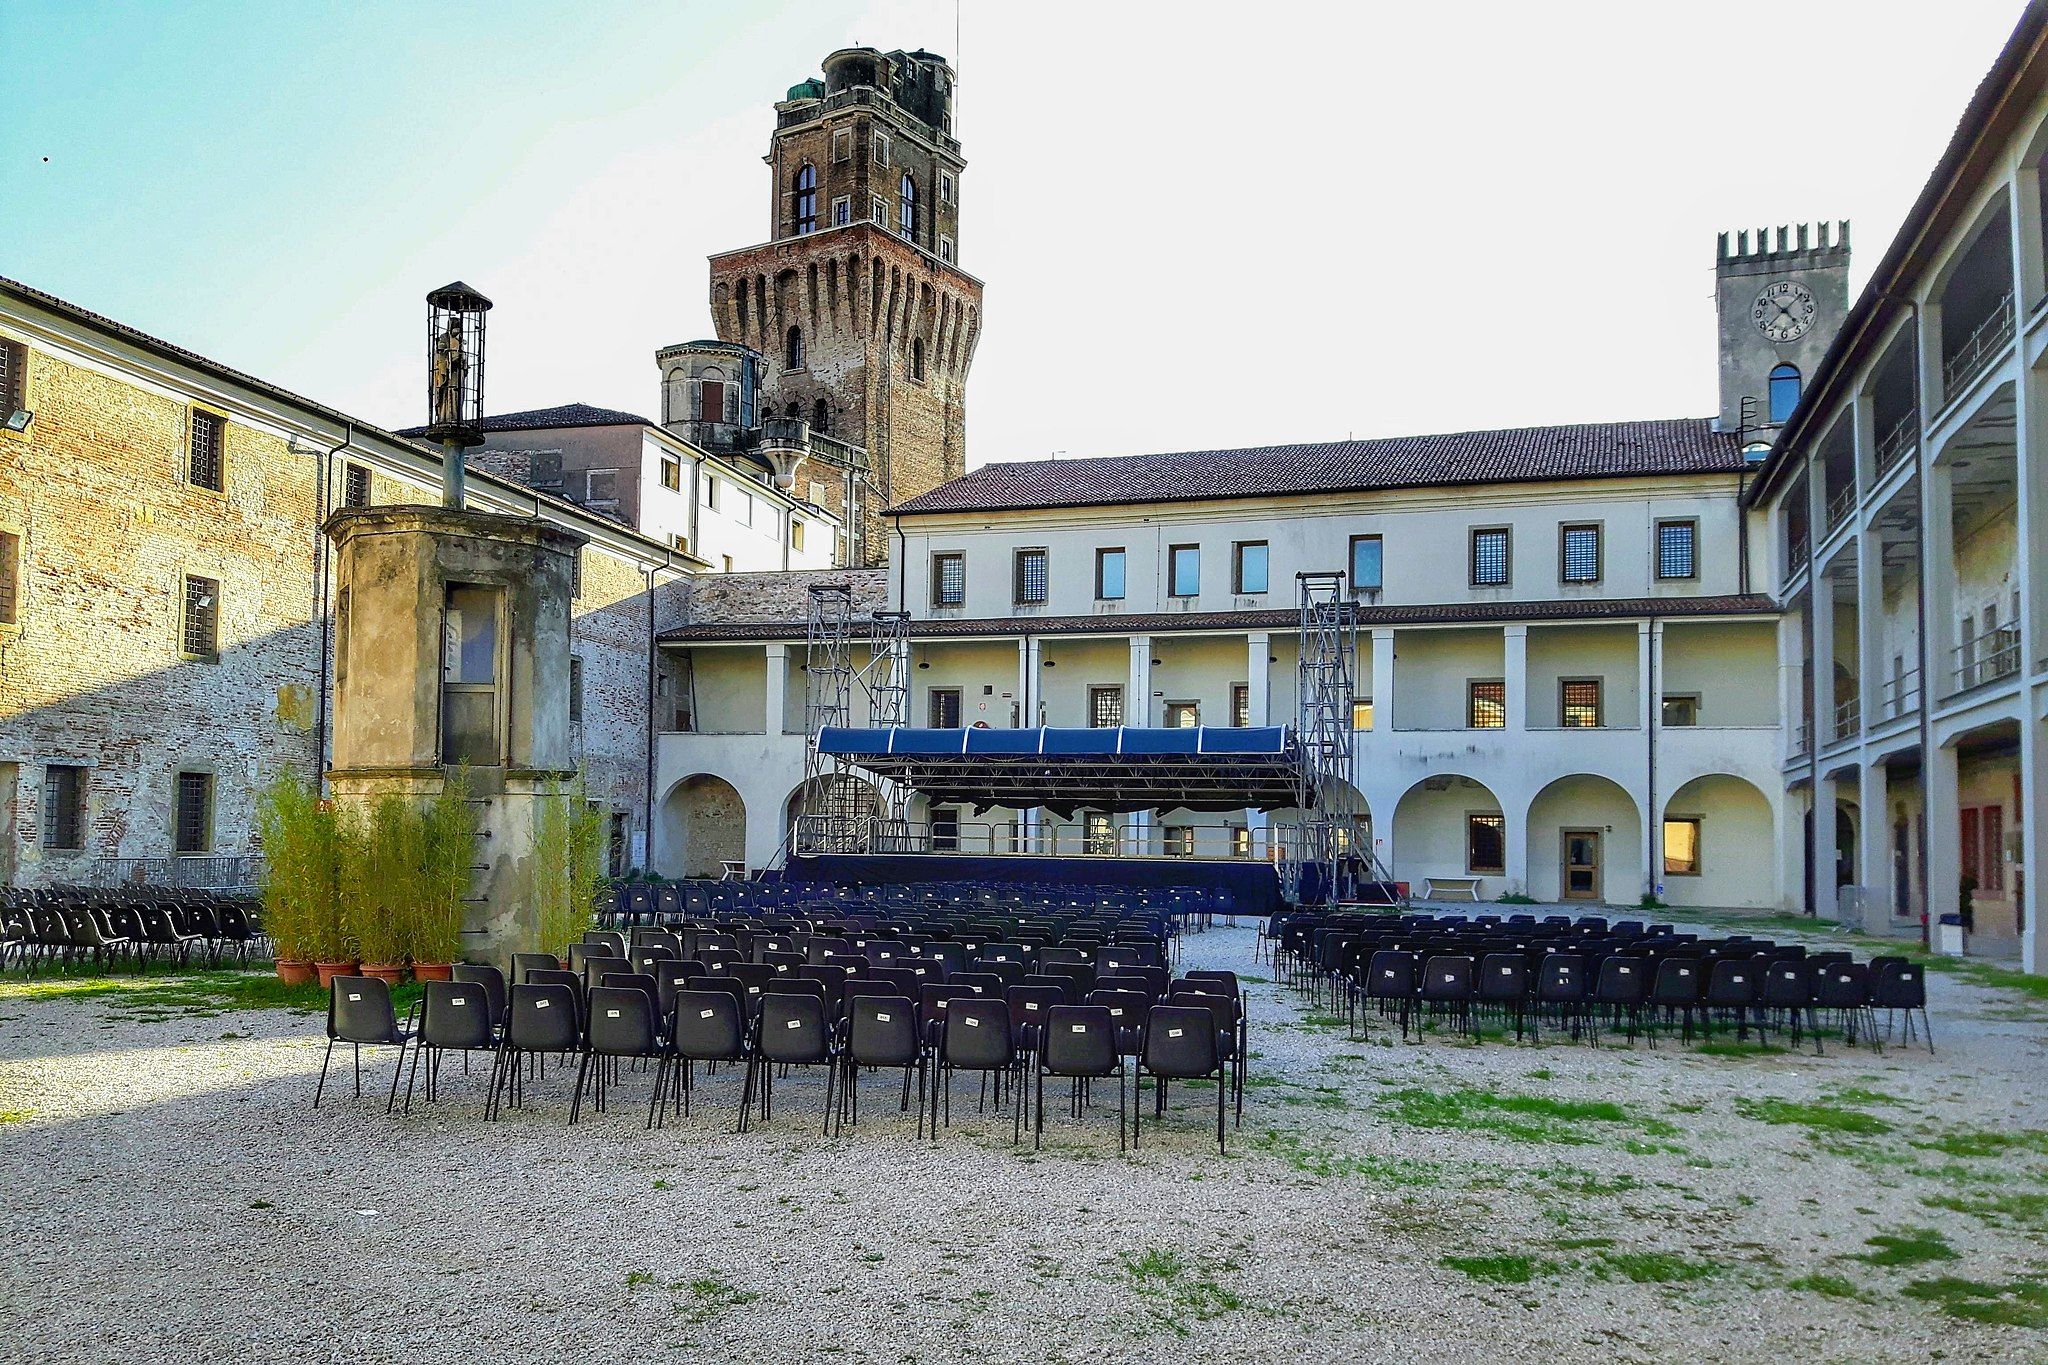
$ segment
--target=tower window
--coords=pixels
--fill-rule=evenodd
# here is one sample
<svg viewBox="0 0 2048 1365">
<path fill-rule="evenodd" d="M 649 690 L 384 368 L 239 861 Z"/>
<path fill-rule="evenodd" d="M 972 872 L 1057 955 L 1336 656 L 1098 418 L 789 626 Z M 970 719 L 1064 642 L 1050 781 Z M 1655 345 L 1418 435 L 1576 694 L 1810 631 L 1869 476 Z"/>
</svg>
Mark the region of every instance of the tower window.
<svg viewBox="0 0 2048 1365">
<path fill-rule="evenodd" d="M 914 380 L 922 381 L 926 378 L 925 341 L 921 338 L 913 338 L 911 360 L 911 376 Z"/>
<path fill-rule="evenodd" d="M 899 235 L 914 240 L 916 235 L 917 219 L 917 192 L 915 182 L 910 173 L 906 172 L 902 177 L 900 183 L 898 226 Z"/>
<path fill-rule="evenodd" d="M 939 198 L 941 203 L 947 205 L 953 204 L 955 199 L 955 183 L 953 177 L 949 174 L 942 172 L 939 178 Z"/>
<path fill-rule="evenodd" d="M 369 505 L 371 493 L 371 476 L 367 467 L 349 462 L 344 471 L 343 506 L 349 508 L 361 508 Z"/>
<path fill-rule="evenodd" d="M 878 195 L 871 195 L 870 216 L 870 221 L 878 225 L 886 222 L 887 216 L 887 207 L 886 200 Z"/>
<path fill-rule="evenodd" d="M 942 260 L 951 264 L 955 260 L 953 239 L 942 235 L 939 239 L 939 255 Z"/>
<path fill-rule="evenodd" d="M 806 360 L 804 340 L 800 327 L 791 325 L 786 335 L 785 356 L 785 368 L 793 371 L 806 369 Z"/>
<path fill-rule="evenodd" d="M 832 138 L 832 159 L 835 163 L 849 161 L 851 154 L 852 129 L 848 128 L 835 129 Z"/>
<path fill-rule="evenodd" d="M 706 369 L 697 381 L 698 391 L 698 420 L 706 422 L 720 422 L 725 420 L 725 386 L 722 371 L 715 367 Z"/>
<path fill-rule="evenodd" d="M 871 148 L 871 162 L 880 165 L 888 165 L 890 160 L 889 151 L 889 139 L 885 134 L 877 132 L 872 135 Z"/>
<path fill-rule="evenodd" d="M 831 225 L 835 227 L 848 225 L 851 221 L 850 196 L 840 196 L 833 199 L 831 206 Z"/>
<path fill-rule="evenodd" d="M 819 398 L 814 403 L 810 425 L 813 432 L 819 434 L 830 434 L 830 406 L 824 398 Z"/>
<path fill-rule="evenodd" d="M 225 420 L 215 414 L 195 409 L 191 415 L 190 424 L 187 475 L 191 485 L 218 492 L 223 490 L 223 457 Z"/>
<path fill-rule="evenodd" d="M 806 162 L 797 173 L 795 180 L 794 226 L 797 235 L 809 234 L 817 229 L 817 175 L 813 165 Z"/>
<path fill-rule="evenodd" d="M 1769 419 L 1772 424 L 1782 424 L 1790 419 L 1801 397 L 1801 375 L 1798 368 L 1788 363 L 1775 366 L 1770 372 L 1768 380 L 1768 397 Z"/>
</svg>

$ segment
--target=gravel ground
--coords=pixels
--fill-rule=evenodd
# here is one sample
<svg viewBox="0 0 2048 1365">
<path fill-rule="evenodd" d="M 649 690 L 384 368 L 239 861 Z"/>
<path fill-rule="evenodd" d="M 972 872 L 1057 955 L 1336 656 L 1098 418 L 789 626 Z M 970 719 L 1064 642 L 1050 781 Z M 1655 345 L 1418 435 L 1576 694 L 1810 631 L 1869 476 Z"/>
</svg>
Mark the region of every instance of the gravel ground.
<svg viewBox="0 0 2048 1365">
<path fill-rule="evenodd" d="M 823 1081 L 779 1082 L 774 1123 L 735 1137 L 726 1077 L 690 1121 L 643 1132 L 645 1076 L 628 1076 L 609 1115 L 566 1128 L 566 1080 L 552 1069 L 527 1112 L 481 1120 L 481 1081 L 450 1062 L 441 1103 L 387 1117 L 377 1062 L 376 1096 L 308 1107 L 322 1049 L 319 1019 L 284 1010 L 140 1009 L 120 995 L 73 998 L 0 982 L 0 1171 L 12 1210 L 0 1251 L 0 1335 L 10 1359 L 126 1362 L 313 1359 L 424 1361 L 477 1352 L 523 1359 L 955 1361 L 1784 1361 L 2042 1360 L 2048 1295 L 2028 1277 L 2048 1274 L 2048 1010 L 2026 998 L 1937 975 L 1933 999 L 1939 1048 L 1715 1055 L 1680 1045 L 1396 1041 L 1380 1027 L 1362 1044 L 1278 985 L 1253 984 L 1253 1084 L 1227 1159 L 1215 1154 L 1203 1091 L 1177 1091 L 1174 1115 L 1123 1158 L 1108 1113 L 1069 1123 L 1055 1100 L 1043 1153 L 1012 1150 L 1008 1119 L 976 1115 L 965 1083 L 940 1142 L 919 1142 L 871 1079 L 861 1129 L 835 1141 L 816 1132 Z M 1183 966 L 1230 966 L 1263 978 L 1248 928 L 1190 937 Z"/>
</svg>

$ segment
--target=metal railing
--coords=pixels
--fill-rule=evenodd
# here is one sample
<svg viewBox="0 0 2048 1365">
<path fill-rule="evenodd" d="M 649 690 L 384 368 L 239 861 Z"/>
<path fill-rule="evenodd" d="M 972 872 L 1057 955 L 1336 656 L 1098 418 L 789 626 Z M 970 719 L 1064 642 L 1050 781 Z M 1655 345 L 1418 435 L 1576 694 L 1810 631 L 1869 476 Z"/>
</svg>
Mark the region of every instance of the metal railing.
<svg viewBox="0 0 2048 1365">
<path fill-rule="evenodd" d="M 1808 722 L 1802 721 L 1793 726 L 1791 732 L 1791 755 L 1805 755 L 1809 750 L 1809 742 L 1810 728 Z"/>
<path fill-rule="evenodd" d="M 894 106 L 908 118 L 916 119 L 912 113 L 896 103 L 888 93 L 875 87 L 855 86 L 834 93 L 814 102 L 802 103 L 778 113 L 777 128 L 785 128 L 809 122 L 835 110 L 849 107 L 885 104 Z M 915 119 L 929 138 L 941 146 L 956 153 L 961 149 L 959 141 L 947 133 Z M 854 148 L 853 156 L 866 156 L 868 148 Z"/>
<path fill-rule="evenodd" d="M 206 890 L 252 890 L 260 885 L 265 860 L 259 855 L 189 855 L 170 857 L 123 857 L 91 859 L 84 864 L 82 884 L 97 887 L 130 887 L 151 886 Z"/>
<path fill-rule="evenodd" d="M 1919 435 L 1917 409 L 1909 409 L 1907 413 L 1879 439 L 1876 450 L 1877 467 L 1880 473 L 1887 472 L 1917 451 Z"/>
<path fill-rule="evenodd" d="M 1881 700 L 1885 718 L 1894 719 L 1917 710 L 1920 704 L 1919 668 L 1915 667 L 1885 681 L 1881 689 Z"/>
<path fill-rule="evenodd" d="M 1957 391 L 1978 374 L 2013 339 L 2015 319 L 2012 294 L 2006 293 L 1987 316 L 1953 353 L 1945 357 L 1943 363 L 1944 402 L 1954 397 Z"/>
<path fill-rule="evenodd" d="M 1829 531 L 1839 528 L 1853 512 L 1857 501 L 1858 491 L 1853 479 L 1829 500 L 1826 511 L 1827 525 Z"/>
<path fill-rule="evenodd" d="M 1988 635 L 1965 641 L 1951 650 L 1951 679 L 1958 692 L 2011 677 L 2019 671 L 2021 652 L 2020 633 L 2015 627 L 1999 627 Z"/>
<path fill-rule="evenodd" d="M 1833 720 L 1833 739 L 1839 741 L 1852 737 L 1860 730 L 1861 720 L 1860 696 L 1853 696 L 1837 703 Z"/>
<path fill-rule="evenodd" d="M 1810 543 L 1808 537 L 1802 532 L 1791 537 L 1788 542 L 1788 574 L 1795 573 L 1806 567 L 1809 559 Z"/>
<path fill-rule="evenodd" d="M 1120 821 L 1104 825 L 1042 823 L 1030 828 L 1021 821 L 888 821 L 871 816 L 848 849 L 842 839 L 834 851 L 878 853 L 942 853 L 972 856 L 1201 858 L 1211 860 L 1278 861 L 1292 836 L 1292 825 L 1253 827 L 1211 822 Z M 822 816 L 802 815 L 793 833 L 792 848 L 815 852 L 827 834 Z"/>
</svg>

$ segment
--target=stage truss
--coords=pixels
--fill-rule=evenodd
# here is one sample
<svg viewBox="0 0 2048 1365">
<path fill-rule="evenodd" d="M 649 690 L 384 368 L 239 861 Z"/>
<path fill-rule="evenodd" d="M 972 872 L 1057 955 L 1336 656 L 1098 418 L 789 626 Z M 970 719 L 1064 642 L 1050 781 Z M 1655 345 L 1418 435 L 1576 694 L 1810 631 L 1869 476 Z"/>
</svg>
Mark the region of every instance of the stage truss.
<svg viewBox="0 0 2048 1365">
<path fill-rule="evenodd" d="M 1297 748 L 1295 821 L 1277 839 L 1283 863 L 1283 883 L 1293 900 L 1315 902 L 1341 899 L 1349 870 L 1362 871 L 1368 880 L 1382 880 L 1355 784 L 1353 707 L 1357 697 L 1358 607 L 1343 572 L 1298 574 L 1299 625 L 1295 723 Z"/>
<path fill-rule="evenodd" d="M 806 652 L 806 731 L 805 774 L 787 848 L 795 854 L 876 852 L 895 851 L 908 841 L 908 789 L 894 782 L 873 782 L 839 757 L 822 752 L 818 740 L 825 729 L 851 726 L 886 727 L 904 725 L 909 693 L 907 631 L 908 613 L 885 611 L 856 616 L 849 583 L 812 584 L 808 597 Z M 856 644 L 864 649 L 865 659 L 855 663 Z"/>
</svg>

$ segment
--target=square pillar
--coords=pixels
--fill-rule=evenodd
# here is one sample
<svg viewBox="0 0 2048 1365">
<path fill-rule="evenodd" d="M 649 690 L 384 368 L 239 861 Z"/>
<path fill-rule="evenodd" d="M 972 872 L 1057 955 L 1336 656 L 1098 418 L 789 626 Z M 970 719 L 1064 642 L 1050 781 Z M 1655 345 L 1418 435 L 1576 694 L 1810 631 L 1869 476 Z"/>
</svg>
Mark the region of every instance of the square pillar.
<svg viewBox="0 0 2048 1365">
<path fill-rule="evenodd" d="M 1263 726 L 1269 724 L 1270 656 L 1270 634 L 1263 632 L 1247 633 L 1248 701 L 1248 723 L 1252 726 Z"/>
<path fill-rule="evenodd" d="M 1856 535 L 1856 623 L 1859 658 L 1858 682 L 1860 730 L 1867 732 L 1875 721 L 1890 716 L 1885 708 L 1888 674 L 1884 655 L 1882 533 L 1867 527 Z"/>
<path fill-rule="evenodd" d="M 765 669 L 766 673 L 764 727 L 763 733 L 770 736 L 782 735 L 787 729 L 787 645 L 783 643 L 770 643 L 765 648 Z"/>
<path fill-rule="evenodd" d="M 1808 737 L 1816 753 L 1833 740 L 1835 716 L 1834 645 L 1834 599 L 1832 583 L 1816 565 L 1816 574 L 1810 586 L 1809 598 L 1811 618 L 1811 667 L 1809 679 L 1814 732 Z"/>
<path fill-rule="evenodd" d="M 1805 685 L 1804 646 L 1800 634 L 1800 623 L 1792 610 L 1787 610 L 1780 618 L 1777 626 L 1778 642 L 1780 717 L 1783 740 L 1783 757 L 1788 760 L 1799 751 L 1796 729 L 1802 719 L 1803 707 L 1801 699 Z"/>
<path fill-rule="evenodd" d="M 1639 626 L 1638 653 L 1639 698 L 1638 721 L 1646 737 L 1652 736 L 1661 724 L 1661 695 L 1664 672 L 1664 622 L 1643 622 Z M 1658 781 L 1660 775 L 1653 767 L 1648 775 L 1647 788 L 1640 806 L 1642 822 L 1641 846 L 1645 851 L 1643 891 L 1661 899 L 1663 891 L 1663 830 L 1662 807 L 1668 802 L 1670 794 Z"/>
<path fill-rule="evenodd" d="M 1527 730 L 1527 627 L 1523 625 L 1503 626 L 1503 672 L 1507 730 L 1513 734 Z"/>
<path fill-rule="evenodd" d="M 1927 675 L 1921 679 L 1923 705 L 1931 706 L 1955 692 L 1957 631 L 1955 590 L 1956 570 L 1953 531 L 1952 473 L 1946 464 L 1929 463 L 1924 467 L 1921 528 L 1921 584 L 1925 595 L 1926 637 L 1924 644 Z"/>
<path fill-rule="evenodd" d="M 1129 727 L 1147 727 L 1151 726 L 1151 638 L 1146 635 L 1129 636 L 1129 668 L 1124 711 L 1124 724 Z"/>
<path fill-rule="evenodd" d="M 2021 948 L 2023 970 L 2032 973 L 2048 968 L 2048 883 L 2048 875 L 2044 875 L 2044 857 L 2048 857 L 2048 725 L 2037 719 L 2021 720 L 2021 763 L 2020 808 L 2015 824 L 2022 838 L 2017 875 L 2021 892 L 2019 908 L 2022 918 Z"/>
<path fill-rule="evenodd" d="M 1018 669 L 1017 692 L 1019 728 L 1034 728 L 1039 724 L 1038 715 L 1040 700 L 1039 675 L 1041 668 L 1041 645 L 1036 636 L 1022 636 L 1018 642 Z"/>
<path fill-rule="evenodd" d="M 1370 633 L 1372 644 L 1372 697 L 1374 705 L 1374 729 L 1378 732 L 1391 732 L 1395 725 L 1395 694 L 1394 679 L 1395 657 L 1395 631 L 1389 627 L 1374 627 Z M 1391 815 L 1387 826 L 1391 831 Z"/>
<path fill-rule="evenodd" d="M 1838 898 L 1836 892 L 1836 877 L 1838 852 L 1835 834 L 1838 806 L 1834 780 L 1822 776 L 1813 783 L 1812 856 L 1807 871 L 1812 903 L 1816 917 L 1830 920 L 1838 918 Z"/>
<path fill-rule="evenodd" d="M 1953 747 L 1936 746 L 1923 758 L 1922 775 L 1926 826 L 1925 897 L 1929 942 L 1939 947 L 1939 917 L 1960 910 L 1960 804 L 1958 755 Z"/>
<path fill-rule="evenodd" d="M 1866 762 L 1859 772 L 1859 800 L 1862 814 L 1856 860 L 1858 884 L 1864 888 L 1866 905 L 1863 927 L 1866 931 L 1890 921 L 1893 900 L 1892 865 L 1890 853 L 1887 769 L 1882 765 Z"/>
</svg>

